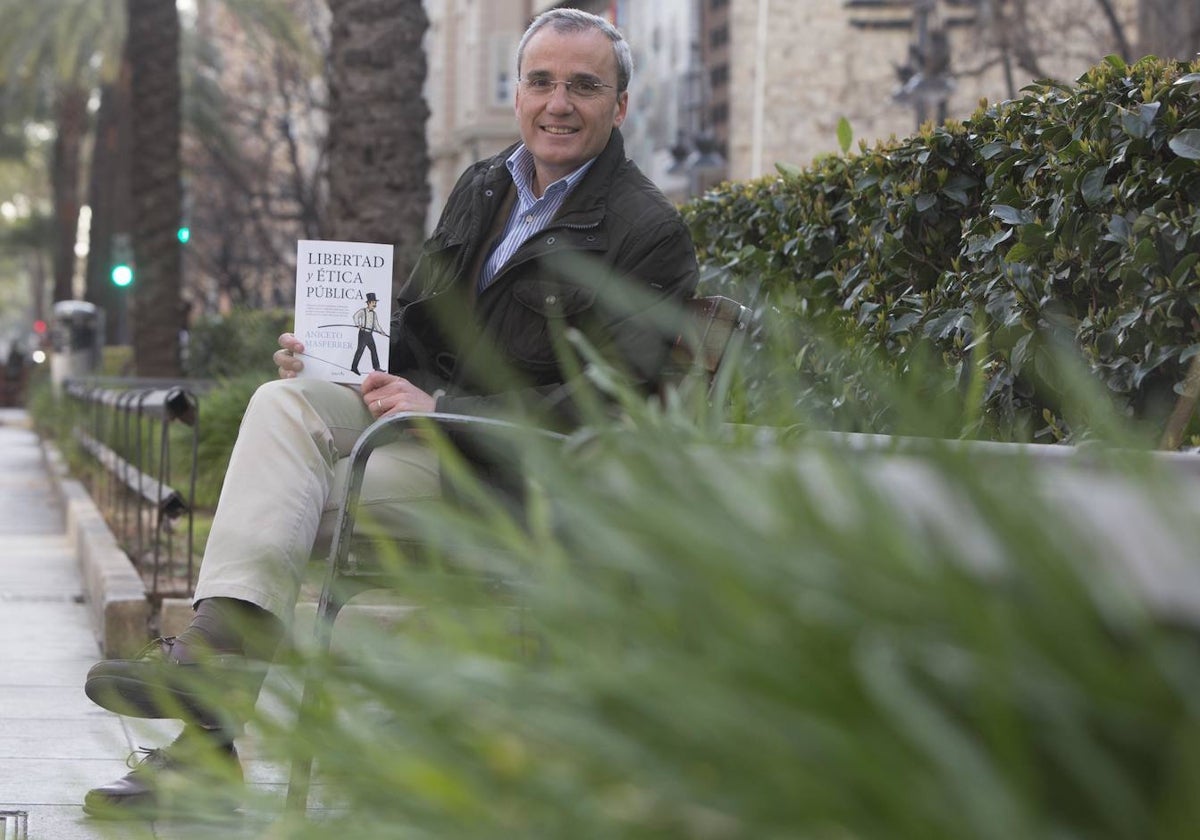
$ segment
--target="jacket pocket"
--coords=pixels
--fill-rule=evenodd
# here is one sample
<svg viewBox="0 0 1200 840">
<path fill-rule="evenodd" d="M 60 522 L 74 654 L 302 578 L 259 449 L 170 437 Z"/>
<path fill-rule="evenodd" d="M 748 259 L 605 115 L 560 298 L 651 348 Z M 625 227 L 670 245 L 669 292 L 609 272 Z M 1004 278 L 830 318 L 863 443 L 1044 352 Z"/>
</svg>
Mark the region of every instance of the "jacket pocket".
<svg viewBox="0 0 1200 840">
<path fill-rule="evenodd" d="M 505 342 L 512 357 L 531 367 L 540 368 L 556 365 L 555 334 L 560 334 L 569 325 L 573 325 L 595 305 L 596 290 L 558 281 L 538 278 L 515 284 L 512 290 L 513 297 L 519 306 L 512 313 L 514 320 L 505 331 Z"/>
<path fill-rule="evenodd" d="M 514 285 L 513 296 L 522 306 L 547 319 L 570 318 L 592 307 L 596 297 L 595 290 L 545 279 L 536 279 Z"/>
</svg>

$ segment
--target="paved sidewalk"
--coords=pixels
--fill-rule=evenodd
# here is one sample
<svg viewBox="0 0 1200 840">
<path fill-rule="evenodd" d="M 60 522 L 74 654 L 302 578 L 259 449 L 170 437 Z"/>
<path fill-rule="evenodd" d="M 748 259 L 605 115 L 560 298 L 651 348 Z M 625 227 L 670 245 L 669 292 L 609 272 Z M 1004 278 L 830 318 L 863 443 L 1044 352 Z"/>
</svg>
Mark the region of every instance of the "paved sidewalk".
<svg viewBox="0 0 1200 840">
<path fill-rule="evenodd" d="M 79 566 L 66 536 L 66 522 L 38 442 L 22 410 L 0 409 L 0 839 L 9 840 L 70 840 L 215 837 L 257 837 L 269 831 L 269 815 L 247 816 L 241 826 L 109 823 L 89 819 L 80 808 L 87 789 L 117 778 L 129 771 L 124 761 L 138 745 L 161 746 L 170 740 L 178 723 L 125 719 L 92 705 L 81 690 L 87 669 L 101 656 L 89 620 Z M 248 779 L 258 788 L 282 795 L 284 769 L 251 759 L 245 762 Z"/>
</svg>

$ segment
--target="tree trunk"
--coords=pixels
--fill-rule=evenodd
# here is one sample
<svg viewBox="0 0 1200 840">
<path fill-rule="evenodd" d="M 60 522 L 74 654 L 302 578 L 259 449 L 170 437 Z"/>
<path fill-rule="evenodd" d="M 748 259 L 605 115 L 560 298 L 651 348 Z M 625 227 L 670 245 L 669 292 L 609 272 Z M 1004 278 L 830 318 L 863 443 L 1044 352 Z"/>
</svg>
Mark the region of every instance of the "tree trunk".
<svg viewBox="0 0 1200 840">
<path fill-rule="evenodd" d="M 327 0 L 331 12 L 329 150 L 330 230 L 334 239 L 389 243 L 396 245 L 394 289 L 398 288 L 417 258 L 424 235 L 424 225 L 429 196 L 425 124 L 429 114 L 422 92 L 426 69 L 422 38 L 429 23 L 420 0 Z"/>
<path fill-rule="evenodd" d="M 77 87 L 68 87 L 61 90 L 56 105 L 56 137 L 53 149 L 53 165 L 52 180 L 55 228 L 53 251 L 54 291 L 52 298 L 56 301 L 74 298 L 73 280 L 76 257 L 75 251 L 80 205 L 80 156 L 87 125 L 87 91 Z"/>
<path fill-rule="evenodd" d="M 135 279 L 131 288 L 134 364 L 138 376 L 173 377 L 180 374 L 180 335 L 185 326 L 181 289 L 181 254 L 177 234 L 182 204 L 180 140 L 181 122 L 181 89 L 179 65 L 180 23 L 175 0 L 127 0 L 128 19 L 127 52 L 131 75 L 131 135 L 133 167 L 131 173 L 132 233 Z"/>
<path fill-rule="evenodd" d="M 1165 59 L 1172 58 L 1188 61 L 1195 60 L 1200 46 L 1200 5 L 1192 0 L 1141 0 L 1139 12 L 1140 53 L 1153 54 Z"/>
<path fill-rule="evenodd" d="M 1136 58 L 1125 30 L 1125 26 L 1111 0 L 1097 0 L 1098 5 L 1105 20 L 1108 24 L 1117 48 L 1117 53 L 1127 62 L 1133 62 Z"/>
<path fill-rule="evenodd" d="M 97 112 L 88 200 L 92 211 L 88 256 L 86 268 L 86 299 L 106 311 L 106 344 L 118 344 L 128 340 L 122 329 L 127 317 L 128 290 L 116 287 L 111 280 L 113 261 L 113 235 L 118 234 L 128 235 L 131 227 L 130 187 L 129 86 L 128 62 L 122 62 L 120 76 L 112 83 L 101 86 L 100 108 Z"/>
</svg>

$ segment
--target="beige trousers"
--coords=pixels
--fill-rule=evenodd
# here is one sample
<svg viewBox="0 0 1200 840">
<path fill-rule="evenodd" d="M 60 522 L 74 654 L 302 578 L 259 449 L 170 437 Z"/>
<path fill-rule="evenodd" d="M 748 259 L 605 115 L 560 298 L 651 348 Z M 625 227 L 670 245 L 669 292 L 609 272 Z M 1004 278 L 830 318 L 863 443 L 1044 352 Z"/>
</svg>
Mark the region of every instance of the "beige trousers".
<svg viewBox="0 0 1200 840">
<path fill-rule="evenodd" d="M 349 468 L 347 457 L 360 433 L 374 421 L 356 388 L 307 378 L 271 381 L 258 389 L 247 406 L 229 464 L 200 569 L 194 601 L 212 597 L 230 597 L 252 602 L 289 623 L 305 568 L 315 549 L 329 545 Z M 431 449 L 414 438 L 377 449 L 368 462 L 364 478 L 360 516 L 401 537 L 410 531 L 413 518 L 441 498 L 438 461 Z"/>
</svg>

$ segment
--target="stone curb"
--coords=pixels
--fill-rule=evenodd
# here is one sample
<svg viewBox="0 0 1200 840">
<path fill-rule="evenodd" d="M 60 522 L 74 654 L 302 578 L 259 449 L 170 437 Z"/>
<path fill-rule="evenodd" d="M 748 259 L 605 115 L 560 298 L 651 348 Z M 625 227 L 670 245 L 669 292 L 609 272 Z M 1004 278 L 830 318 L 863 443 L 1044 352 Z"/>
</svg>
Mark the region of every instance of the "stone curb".
<svg viewBox="0 0 1200 840">
<path fill-rule="evenodd" d="M 132 656 L 145 645 L 149 633 L 150 604 L 143 582 L 117 541 L 91 497 L 80 482 L 70 477 L 64 459 L 55 444 L 42 439 L 42 451 L 51 479 L 65 512 L 67 535 L 79 563 L 93 631 L 105 657 L 116 658 Z"/>
</svg>

